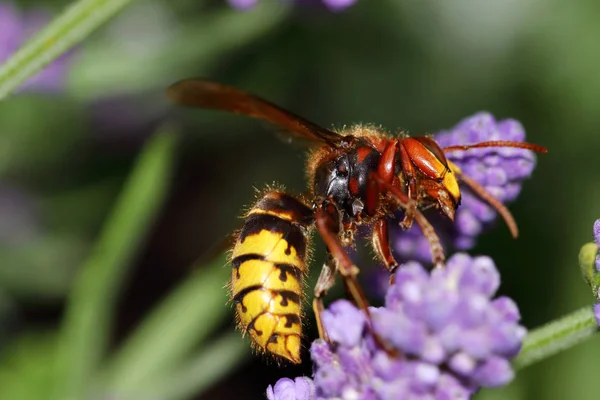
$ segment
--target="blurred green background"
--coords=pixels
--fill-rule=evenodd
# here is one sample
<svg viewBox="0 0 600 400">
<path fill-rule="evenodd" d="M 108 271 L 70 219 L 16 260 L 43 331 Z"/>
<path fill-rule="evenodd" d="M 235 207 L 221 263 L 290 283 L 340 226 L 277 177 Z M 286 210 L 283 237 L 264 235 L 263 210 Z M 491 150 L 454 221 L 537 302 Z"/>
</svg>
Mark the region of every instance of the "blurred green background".
<svg viewBox="0 0 600 400">
<path fill-rule="evenodd" d="M 173 108 L 164 98 L 164 87 L 184 77 L 201 76 L 253 91 L 326 127 L 369 121 L 418 134 L 449 128 L 465 117 L 486 109 L 499 118 L 515 117 L 525 125 L 528 140 L 548 147 L 549 154 L 538 157 L 538 167 L 511 208 L 520 226 L 521 236 L 513 241 L 503 225 L 481 237 L 473 252 L 492 255 L 503 275 L 502 293 L 513 297 L 520 306 L 525 326 L 532 328 L 592 302 L 590 292 L 580 277 L 576 258 L 580 246 L 591 239 L 592 222 L 600 216 L 600 23 L 600 3 L 591 0 L 485 1 L 361 0 L 344 12 L 332 13 L 317 5 L 286 6 L 284 1 L 264 1 L 250 12 L 238 12 L 219 0 L 137 0 L 73 51 L 64 92 L 52 94 L 20 93 L 0 102 L 0 399 L 43 399 L 58 380 L 67 392 L 76 393 L 81 382 L 94 399 L 157 400 L 166 399 L 263 398 L 265 387 L 283 376 L 310 374 L 310 365 L 281 367 L 249 352 L 249 346 L 234 329 L 224 287 L 229 271 L 222 258 L 210 258 L 223 238 L 239 225 L 241 212 L 254 198 L 254 189 L 277 180 L 296 193 L 305 190 L 303 149 L 277 141 L 270 130 L 251 120 L 226 114 Z M 480 392 L 478 399 L 597 399 L 600 340 L 595 339 L 520 372 L 510 387 Z M 59 14 L 67 1 L 16 1 L 24 11 L 41 6 Z M 314 265 L 321 265 L 322 255 L 317 250 Z M 317 336 L 311 326 L 306 337 Z"/>
</svg>

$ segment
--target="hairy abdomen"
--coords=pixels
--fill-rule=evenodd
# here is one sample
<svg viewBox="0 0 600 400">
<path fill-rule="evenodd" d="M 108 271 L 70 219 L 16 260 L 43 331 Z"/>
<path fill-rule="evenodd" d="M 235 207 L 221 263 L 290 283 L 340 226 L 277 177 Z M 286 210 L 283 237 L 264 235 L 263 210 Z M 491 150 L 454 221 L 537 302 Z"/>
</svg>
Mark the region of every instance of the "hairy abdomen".
<svg viewBox="0 0 600 400">
<path fill-rule="evenodd" d="M 297 199 L 280 192 L 273 191 L 266 194 L 250 211 L 240 232 L 232 254 L 232 274 L 231 295 L 236 308 L 238 326 L 245 333 L 249 333 L 255 346 L 263 350 L 285 358 L 295 363 L 300 363 L 302 281 L 306 271 L 306 218 L 312 215 L 312 211 Z"/>
</svg>

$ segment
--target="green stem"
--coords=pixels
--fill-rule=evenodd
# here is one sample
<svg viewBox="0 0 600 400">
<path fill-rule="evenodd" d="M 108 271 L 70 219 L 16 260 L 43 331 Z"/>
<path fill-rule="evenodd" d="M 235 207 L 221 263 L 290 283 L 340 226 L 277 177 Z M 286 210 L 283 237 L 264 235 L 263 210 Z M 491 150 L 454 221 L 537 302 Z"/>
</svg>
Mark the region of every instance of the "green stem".
<svg viewBox="0 0 600 400">
<path fill-rule="evenodd" d="M 60 15 L 22 47 L 4 64 L 0 66 L 0 101 L 4 98 L 29 78 L 82 40 L 133 1 L 134 0 L 79 0 L 71 5 Z"/>
<path fill-rule="evenodd" d="M 521 352 L 517 358 L 513 361 L 513 365 L 516 370 L 524 368 L 538 361 L 542 360 L 569 348 L 593 336 L 599 329 L 592 308 L 588 306 L 547 324 L 530 332 L 526 338 Z"/>
</svg>

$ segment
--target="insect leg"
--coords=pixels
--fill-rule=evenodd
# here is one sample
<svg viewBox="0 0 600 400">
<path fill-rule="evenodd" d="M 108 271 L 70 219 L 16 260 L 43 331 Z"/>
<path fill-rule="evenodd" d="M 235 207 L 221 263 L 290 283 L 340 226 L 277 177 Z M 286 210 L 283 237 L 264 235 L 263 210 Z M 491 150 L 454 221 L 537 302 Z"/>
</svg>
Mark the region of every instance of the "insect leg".
<svg viewBox="0 0 600 400">
<path fill-rule="evenodd" d="M 504 204 L 490 193 L 481 185 L 463 173 L 461 169 L 455 164 L 449 161 L 449 165 L 455 175 L 466 184 L 480 197 L 489 204 L 501 215 L 508 227 L 514 239 L 518 236 L 518 228 L 515 220 L 511 213 Z"/>
<path fill-rule="evenodd" d="M 419 210 L 415 208 L 414 215 L 414 219 L 420 227 L 429 244 L 432 256 L 432 262 L 436 268 L 444 266 L 445 260 L 444 251 L 439 238 L 433 227 L 426 218 Z M 378 181 L 382 187 L 386 188 L 395 200 L 399 203 L 402 208 L 406 209 L 409 201 L 408 196 L 400 189 L 398 185 L 394 185 L 384 181 L 380 177 L 375 174 L 371 174 L 372 178 Z"/>
<path fill-rule="evenodd" d="M 315 224 L 329 251 L 344 281 L 347 290 L 356 304 L 365 314 L 374 339 L 380 347 L 392 356 L 397 356 L 398 352 L 386 342 L 379 337 L 372 329 L 371 315 L 369 309 L 369 304 L 356 278 L 359 271 L 358 267 L 355 265 L 344 250 L 339 237 L 339 212 L 335 206 L 327 200 L 319 206 L 315 214 Z"/>
<path fill-rule="evenodd" d="M 327 252 L 326 259 L 324 263 L 315 287 L 314 291 L 313 308 L 315 315 L 318 330 L 320 338 L 329 341 L 327 334 L 323 327 L 322 318 L 322 312 L 324 311 L 323 298 L 327 292 L 335 283 L 335 275 L 337 268 L 331 253 Z"/>
<path fill-rule="evenodd" d="M 372 245 L 378 257 L 384 264 L 390 273 L 393 274 L 399 265 L 392 253 L 389 241 L 387 218 L 383 217 L 376 221 L 373 230 Z"/>
<path fill-rule="evenodd" d="M 405 231 L 411 227 L 417 210 L 417 205 L 416 198 L 417 194 L 416 187 L 415 173 L 411 159 L 404 145 L 400 141 L 399 148 L 402 171 L 408 183 L 408 188 L 407 205 L 405 208 L 405 216 L 403 220 L 400 224 Z"/>
</svg>

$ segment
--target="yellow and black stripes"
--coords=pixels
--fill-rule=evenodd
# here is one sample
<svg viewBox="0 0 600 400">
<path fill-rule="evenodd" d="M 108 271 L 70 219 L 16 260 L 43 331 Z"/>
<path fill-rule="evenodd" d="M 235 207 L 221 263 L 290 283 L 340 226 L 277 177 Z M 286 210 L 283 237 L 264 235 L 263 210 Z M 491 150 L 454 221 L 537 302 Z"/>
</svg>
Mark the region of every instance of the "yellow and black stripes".
<svg viewBox="0 0 600 400">
<path fill-rule="evenodd" d="M 261 349 L 285 358 L 295 363 L 300 362 L 302 280 L 307 271 L 306 264 L 307 242 L 307 227 L 312 224 L 313 214 L 312 210 L 294 197 L 278 191 L 270 191 L 265 194 L 249 212 L 235 244 L 232 255 L 232 266 L 231 297 L 235 305 L 239 328 L 245 333 L 249 333 L 255 345 Z"/>
</svg>

